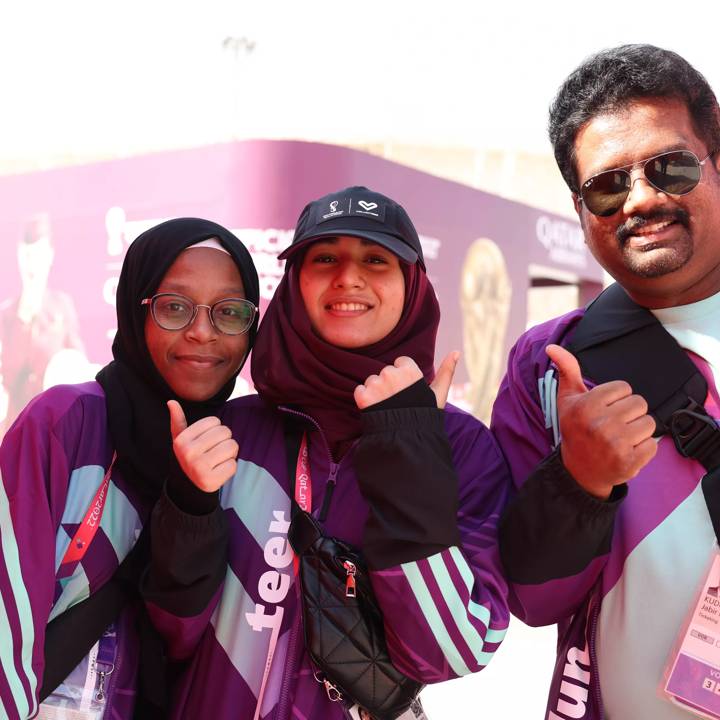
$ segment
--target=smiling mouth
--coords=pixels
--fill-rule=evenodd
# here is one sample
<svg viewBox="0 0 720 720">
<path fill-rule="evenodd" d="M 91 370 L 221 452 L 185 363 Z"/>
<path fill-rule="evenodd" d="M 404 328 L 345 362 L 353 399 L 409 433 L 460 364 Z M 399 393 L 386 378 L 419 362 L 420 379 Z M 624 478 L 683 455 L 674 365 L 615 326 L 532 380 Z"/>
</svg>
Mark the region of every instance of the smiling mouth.
<svg viewBox="0 0 720 720">
<path fill-rule="evenodd" d="M 690 226 L 690 219 L 689 214 L 684 208 L 676 208 L 672 210 L 658 210 L 641 215 L 634 215 L 616 229 L 616 235 L 621 247 L 629 246 L 638 249 L 649 250 L 656 244 L 661 245 L 677 239 L 676 230 L 671 228 L 677 225 L 689 232 Z"/>
<path fill-rule="evenodd" d="M 363 312 L 369 310 L 372 306 L 365 303 L 357 302 L 339 302 L 335 303 L 331 303 L 325 306 L 327 310 L 334 312 L 339 312 L 343 313 L 347 312 L 354 313 Z"/>
<path fill-rule="evenodd" d="M 675 226 L 680 225 L 676 219 L 672 218 L 668 218 L 659 221 L 646 223 L 635 229 L 627 233 L 623 244 L 627 249 L 642 252 L 648 252 L 657 249 L 667 248 L 670 242 L 671 245 L 676 238 L 676 233 L 672 230 Z"/>
<path fill-rule="evenodd" d="M 191 367 L 199 369 L 211 369 L 222 363 L 222 359 L 214 356 L 201 356 L 183 355 L 181 356 L 176 356 L 176 360 Z"/>
<path fill-rule="evenodd" d="M 669 219 L 663 221 L 647 224 L 632 232 L 632 236 L 641 237 L 643 236 L 656 234 L 677 222 L 673 219 Z"/>
</svg>

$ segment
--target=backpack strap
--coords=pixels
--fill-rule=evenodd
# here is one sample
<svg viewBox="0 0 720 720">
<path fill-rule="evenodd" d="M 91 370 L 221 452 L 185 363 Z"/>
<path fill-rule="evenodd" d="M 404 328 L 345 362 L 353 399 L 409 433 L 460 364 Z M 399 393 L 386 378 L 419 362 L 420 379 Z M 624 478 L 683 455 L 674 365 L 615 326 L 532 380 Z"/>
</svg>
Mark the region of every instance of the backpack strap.
<svg viewBox="0 0 720 720">
<path fill-rule="evenodd" d="M 587 308 L 567 348 L 576 355 L 585 376 L 599 384 L 619 379 L 628 381 L 634 392 L 644 397 L 657 426 L 655 436 L 671 435 L 678 451 L 684 456 L 696 459 L 710 472 L 720 467 L 720 431 L 717 424 L 704 409 L 708 389 L 706 380 L 685 352 L 650 311 L 636 304 L 619 284 L 613 284 L 600 294 Z"/>
</svg>

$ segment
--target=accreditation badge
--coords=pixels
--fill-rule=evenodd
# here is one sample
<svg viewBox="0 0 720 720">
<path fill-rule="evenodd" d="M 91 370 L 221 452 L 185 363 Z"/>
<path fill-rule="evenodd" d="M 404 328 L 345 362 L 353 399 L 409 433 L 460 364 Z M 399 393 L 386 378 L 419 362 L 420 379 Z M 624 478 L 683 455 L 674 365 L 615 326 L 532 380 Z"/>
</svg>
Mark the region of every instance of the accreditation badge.
<svg viewBox="0 0 720 720">
<path fill-rule="evenodd" d="M 668 699 L 696 716 L 713 719 L 720 719 L 720 551 L 715 543 L 710 565 L 700 589 L 695 603 L 668 661 L 665 672 L 664 693 Z"/>
</svg>

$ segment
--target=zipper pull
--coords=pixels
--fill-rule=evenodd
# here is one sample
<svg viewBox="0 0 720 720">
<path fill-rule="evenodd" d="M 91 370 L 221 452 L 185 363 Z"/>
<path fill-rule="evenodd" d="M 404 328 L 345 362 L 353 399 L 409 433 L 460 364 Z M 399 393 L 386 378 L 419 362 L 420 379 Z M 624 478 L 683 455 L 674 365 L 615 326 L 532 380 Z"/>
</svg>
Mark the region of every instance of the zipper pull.
<svg viewBox="0 0 720 720">
<path fill-rule="evenodd" d="M 96 693 L 95 698 L 98 702 L 102 702 L 106 698 L 105 689 L 105 682 L 107 677 L 113 673 L 115 668 L 114 664 L 111 664 L 108 670 L 104 671 L 100 670 L 97 670 L 98 678 L 98 688 Z M 97 668 L 97 664 L 95 667 Z"/>
<path fill-rule="evenodd" d="M 343 698 L 341 694 L 337 687 L 326 678 L 322 681 L 325 687 L 326 693 L 330 701 L 335 702 L 339 701 Z"/>
<path fill-rule="evenodd" d="M 104 690 L 105 678 L 107 673 L 99 670 L 98 675 L 98 689 L 95 698 L 97 701 L 102 702 L 105 697 Z"/>
<path fill-rule="evenodd" d="M 332 702 L 336 702 L 342 700 L 342 695 L 338 688 L 324 676 L 322 672 L 315 670 L 313 674 L 316 681 L 324 685 L 328 697 Z"/>
<path fill-rule="evenodd" d="M 336 486 L 336 481 L 339 465 L 331 461 L 331 467 L 324 493 L 322 505 L 319 514 L 318 518 L 320 522 L 324 522 L 327 518 L 328 513 L 334 490 Z"/>
<path fill-rule="evenodd" d="M 347 575 L 346 582 L 346 597 L 355 598 L 356 596 L 356 581 L 355 577 L 357 570 L 355 564 L 348 560 L 344 560 L 343 566 L 346 570 Z"/>
</svg>

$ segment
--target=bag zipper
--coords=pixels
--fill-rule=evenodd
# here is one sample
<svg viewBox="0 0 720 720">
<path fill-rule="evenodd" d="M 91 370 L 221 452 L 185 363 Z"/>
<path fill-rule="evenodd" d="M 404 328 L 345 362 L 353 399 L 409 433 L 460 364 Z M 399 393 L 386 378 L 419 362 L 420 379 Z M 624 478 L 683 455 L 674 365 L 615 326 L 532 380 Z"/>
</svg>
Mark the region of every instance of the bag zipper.
<svg viewBox="0 0 720 720">
<path fill-rule="evenodd" d="M 357 570 L 356 566 L 351 560 L 346 560 L 342 563 L 347 575 L 346 580 L 346 589 L 345 596 L 351 598 L 356 598 L 356 581 L 355 577 Z"/>
</svg>

